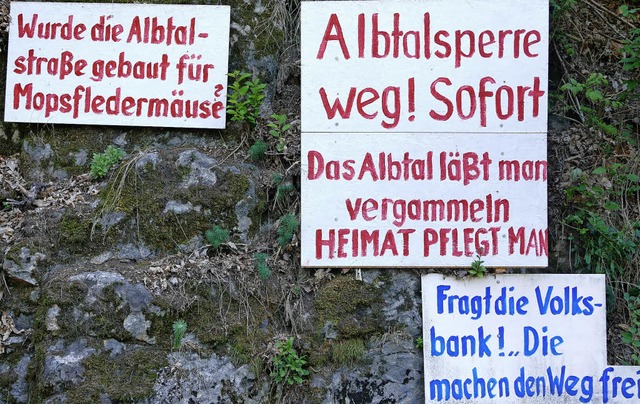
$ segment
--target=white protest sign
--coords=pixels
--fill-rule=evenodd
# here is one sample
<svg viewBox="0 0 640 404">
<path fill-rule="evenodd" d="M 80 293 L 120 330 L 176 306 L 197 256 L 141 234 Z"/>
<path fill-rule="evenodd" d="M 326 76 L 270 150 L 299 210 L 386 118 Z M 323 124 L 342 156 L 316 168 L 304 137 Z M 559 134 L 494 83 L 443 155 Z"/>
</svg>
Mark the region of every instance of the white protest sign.
<svg viewBox="0 0 640 404">
<path fill-rule="evenodd" d="M 502 275 L 477 278 L 455 279 L 436 274 L 422 276 L 425 390 L 426 402 L 501 402 L 505 403 L 590 402 L 597 403 L 606 402 L 612 398 L 614 370 L 606 370 L 606 319 L 604 275 Z M 640 380 L 636 377 L 633 388 L 625 387 L 638 401 Z M 617 380 L 616 397 L 620 397 L 621 381 Z"/>
<path fill-rule="evenodd" d="M 229 6 L 62 3 L 11 2 L 5 112 L 5 121 L 27 122 L 209 128 L 224 128 L 226 98 L 230 12 Z"/>
<path fill-rule="evenodd" d="M 523 142 L 511 141 L 512 134 L 495 133 L 478 136 L 463 134 L 434 134 L 374 133 L 336 136 L 330 133 L 302 133 L 302 264 L 306 266 L 327 267 L 373 267 L 394 266 L 417 267 L 468 267 L 479 253 L 487 266 L 547 266 L 548 248 L 546 183 L 547 179 L 546 138 L 545 134 L 528 134 Z"/>
<path fill-rule="evenodd" d="M 478 253 L 488 266 L 546 267 L 548 260 L 546 186 L 546 153 L 548 2 L 541 0 L 459 1 L 435 0 L 431 1 L 352 1 L 304 2 L 302 6 L 301 48 L 302 84 L 302 265 L 314 267 L 468 267 Z"/>
<path fill-rule="evenodd" d="M 546 132 L 547 112 L 548 38 L 548 0 L 469 0 L 465 1 L 433 0 L 429 1 L 387 1 L 303 2 L 301 15 L 302 73 L 302 131 L 307 132 L 486 132 Z"/>
</svg>

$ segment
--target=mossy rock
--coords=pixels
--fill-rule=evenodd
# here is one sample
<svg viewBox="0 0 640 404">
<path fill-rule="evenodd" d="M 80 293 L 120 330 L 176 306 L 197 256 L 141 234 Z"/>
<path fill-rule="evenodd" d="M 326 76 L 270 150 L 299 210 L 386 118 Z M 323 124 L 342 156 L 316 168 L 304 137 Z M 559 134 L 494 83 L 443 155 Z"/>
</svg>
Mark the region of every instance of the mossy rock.
<svg viewBox="0 0 640 404">
<path fill-rule="evenodd" d="M 188 150 L 168 148 L 161 151 L 152 151 L 131 156 L 128 161 L 122 162 L 100 193 L 101 204 L 91 219 L 84 222 L 66 217 L 60 223 L 76 253 L 95 254 L 95 243 L 103 250 L 121 244 L 131 244 L 147 248 L 153 253 L 173 252 L 202 237 L 206 231 L 217 225 L 230 232 L 232 240 L 241 241 L 247 236 L 248 229 L 240 229 L 237 206 L 241 200 L 249 204 L 249 215 L 255 218 L 260 216 L 251 209 L 261 206 L 254 194 L 250 170 L 246 172 L 232 166 L 224 167 L 213 167 L 216 160 L 195 149 Z M 193 174 L 189 153 L 196 155 L 195 160 L 204 161 L 212 166 L 197 166 L 197 172 Z M 85 237 L 90 226 L 92 239 Z"/>
<path fill-rule="evenodd" d="M 168 364 L 165 352 L 152 347 L 136 346 L 129 346 L 122 352 L 114 357 L 104 353 L 91 356 L 82 362 L 85 368 L 84 381 L 81 385 L 67 391 L 68 403 L 100 402 L 103 393 L 113 402 L 134 402 L 150 397 L 153 393 L 153 387 L 159 371 Z"/>
<path fill-rule="evenodd" d="M 366 339 L 370 336 L 383 333 L 385 328 L 385 323 L 382 313 L 383 305 L 382 290 L 370 284 L 356 280 L 348 276 L 338 276 L 322 287 L 319 291 L 313 305 L 316 316 L 314 322 L 316 332 L 319 334 L 324 326 L 329 322 L 335 328 L 339 339 L 346 339 L 359 338 Z"/>
</svg>

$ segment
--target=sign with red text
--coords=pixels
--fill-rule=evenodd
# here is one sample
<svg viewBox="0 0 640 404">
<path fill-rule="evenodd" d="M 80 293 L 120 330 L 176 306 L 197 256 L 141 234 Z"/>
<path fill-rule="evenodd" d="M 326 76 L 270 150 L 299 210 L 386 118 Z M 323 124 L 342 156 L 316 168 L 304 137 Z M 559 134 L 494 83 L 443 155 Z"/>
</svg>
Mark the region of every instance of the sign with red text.
<svg viewBox="0 0 640 404">
<path fill-rule="evenodd" d="M 301 265 L 312 267 L 469 267 L 479 256 L 488 267 L 544 267 L 548 264 L 546 127 L 547 123 L 548 2 L 540 0 L 435 0 L 427 1 L 347 1 L 305 2 L 302 6 L 302 148 Z"/>
<path fill-rule="evenodd" d="M 230 7 L 224 6 L 12 2 L 7 69 L 7 84 L 5 104 L 5 121 L 26 122 L 206 128 L 225 128 Z"/>
<path fill-rule="evenodd" d="M 445 277 L 439 274 L 422 275 L 423 331 L 425 402 L 522 403 L 605 403 L 638 402 L 640 398 L 640 367 L 607 366 L 606 299 L 604 275 L 491 275 L 484 278 L 462 278 Z"/>
<path fill-rule="evenodd" d="M 363 133 L 338 136 L 330 133 L 303 133 L 302 138 L 302 265 L 319 267 L 342 266 L 468 267 L 479 254 L 488 266 L 547 266 L 548 249 L 546 185 L 547 181 L 546 138 L 544 134 L 518 135 L 527 142 L 511 141 L 512 134 L 493 133 L 476 136 L 465 134 L 437 134 Z"/>
<path fill-rule="evenodd" d="M 471 0 L 465 1 L 433 0 L 419 1 L 304 2 L 302 8 L 302 130 L 306 132 L 479 132 L 545 132 L 547 115 L 548 31 L 548 0 Z"/>
</svg>

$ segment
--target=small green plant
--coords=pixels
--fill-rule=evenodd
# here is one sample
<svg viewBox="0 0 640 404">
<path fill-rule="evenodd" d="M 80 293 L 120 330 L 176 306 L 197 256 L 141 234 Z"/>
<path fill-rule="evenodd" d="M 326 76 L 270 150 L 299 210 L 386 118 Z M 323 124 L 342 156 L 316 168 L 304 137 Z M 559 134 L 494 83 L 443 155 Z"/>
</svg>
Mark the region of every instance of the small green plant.
<svg viewBox="0 0 640 404">
<path fill-rule="evenodd" d="M 265 156 L 267 148 L 267 144 L 262 140 L 257 140 L 249 149 L 249 156 L 250 160 L 254 161 L 258 161 L 262 160 Z"/>
<path fill-rule="evenodd" d="M 251 81 L 251 75 L 248 73 L 237 71 L 228 74 L 229 78 L 233 80 L 229 88 L 230 91 L 227 100 L 227 114 L 231 116 L 231 120 L 235 122 L 246 122 L 254 127 L 259 117 L 260 108 L 264 99 L 266 84 L 262 83 L 257 78 Z"/>
<path fill-rule="evenodd" d="M 295 188 L 292 182 L 283 182 L 278 185 L 275 198 L 277 202 L 281 202 L 289 195 L 293 192 Z"/>
<path fill-rule="evenodd" d="M 293 337 L 291 337 L 285 341 L 281 341 L 276 344 L 276 353 L 272 360 L 272 364 L 273 366 L 271 376 L 277 384 L 283 382 L 293 386 L 294 382 L 299 384 L 303 382 L 303 377 L 307 376 L 310 373 L 304 367 L 307 362 L 304 356 L 299 356 L 297 352 L 293 347 Z"/>
<path fill-rule="evenodd" d="M 270 128 L 269 132 L 277 141 L 276 148 L 278 152 L 283 152 L 286 148 L 286 144 L 285 133 L 292 127 L 291 124 L 286 123 L 286 119 L 287 119 L 285 114 L 275 114 L 275 113 L 271 115 L 272 120 L 274 120 L 266 125 Z"/>
<path fill-rule="evenodd" d="M 182 344 L 182 340 L 186 332 L 187 327 L 187 323 L 183 320 L 175 320 L 172 326 L 173 332 L 172 349 L 178 349 Z"/>
<path fill-rule="evenodd" d="M 423 347 L 423 339 L 422 337 L 418 337 L 416 340 L 416 341 L 415 345 L 417 349 L 422 349 Z"/>
<path fill-rule="evenodd" d="M 300 224 L 298 219 L 295 215 L 291 214 L 285 214 L 280 218 L 280 222 L 277 231 L 278 236 L 277 240 L 278 244 L 282 247 L 286 246 L 292 241 L 294 233 L 298 230 L 299 224 Z"/>
<path fill-rule="evenodd" d="M 484 262 L 481 258 L 480 254 L 478 253 L 475 260 L 471 263 L 471 268 L 467 271 L 469 275 L 480 278 L 483 278 L 485 275 L 487 270 L 485 266 L 484 267 Z"/>
<path fill-rule="evenodd" d="M 267 261 L 268 255 L 264 253 L 256 253 L 254 255 L 255 263 L 255 267 L 258 274 L 260 278 L 264 280 L 269 278 L 271 276 L 271 272 L 267 265 Z"/>
<path fill-rule="evenodd" d="M 622 332 L 622 339 L 632 350 L 631 358 L 633 362 L 631 365 L 640 366 L 640 297 L 625 293 L 624 298 L 628 306 L 630 318 L 630 323 L 624 332 Z"/>
<path fill-rule="evenodd" d="M 229 232 L 221 227 L 216 225 L 212 229 L 205 232 L 205 236 L 210 245 L 215 249 L 219 248 L 221 245 L 229 240 Z"/>
<path fill-rule="evenodd" d="M 106 175 L 111 168 L 119 163 L 124 158 L 125 154 L 123 149 L 109 145 L 103 153 L 94 153 L 91 163 L 90 172 L 91 177 L 97 179 Z"/>
</svg>

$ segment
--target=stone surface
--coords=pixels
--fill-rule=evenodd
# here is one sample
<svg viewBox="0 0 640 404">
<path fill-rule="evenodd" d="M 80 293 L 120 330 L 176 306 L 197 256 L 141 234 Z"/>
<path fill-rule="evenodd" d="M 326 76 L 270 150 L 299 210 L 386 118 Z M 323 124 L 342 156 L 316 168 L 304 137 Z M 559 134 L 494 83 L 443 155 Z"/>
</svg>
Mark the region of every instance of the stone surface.
<svg viewBox="0 0 640 404">
<path fill-rule="evenodd" d="M 266 402 L 268 395 L 267 386 L 261 385 L 249 371 L 247 366 L 235 367 L 228 358 L 219 357 L 214 354 L 203 358 L 194 353 L 185 353 L 175 352 L 168 356 L 170 368 L 161 371 L 154 387 L 155 395 L 146 402 L 150 404 L 159 402 L 174 403 L 232 403 L 238 400 L 244 403 L 257 403 Z"/>
<path fill-rule="evenodd" d="M 93 348 L 88 346 L 86 338 L 81 338 L 65 346 L 64 340 L 60 340 L 48 348 L 44 362 L 43 379 L 44 383 L 54 391 L 61 392 L 64 386 L 72 385 L 76 385 L 83 381 L 83 375 L 85 370 L 82 365 L 82 361 L 97 351 Z"/>
<path fill-rule="evenodd" d="M 36 286 L 38 283 L 34 277 L 34 273 L 39 261 L 47 257 L 40 253 L 32 253 L 28 247 L 21 247 L 18 254 L 12 254 L 4 258 L 3 266 L 4 272 L 9 280 L 19 283 L 32 286 Z"/>
</svg>

